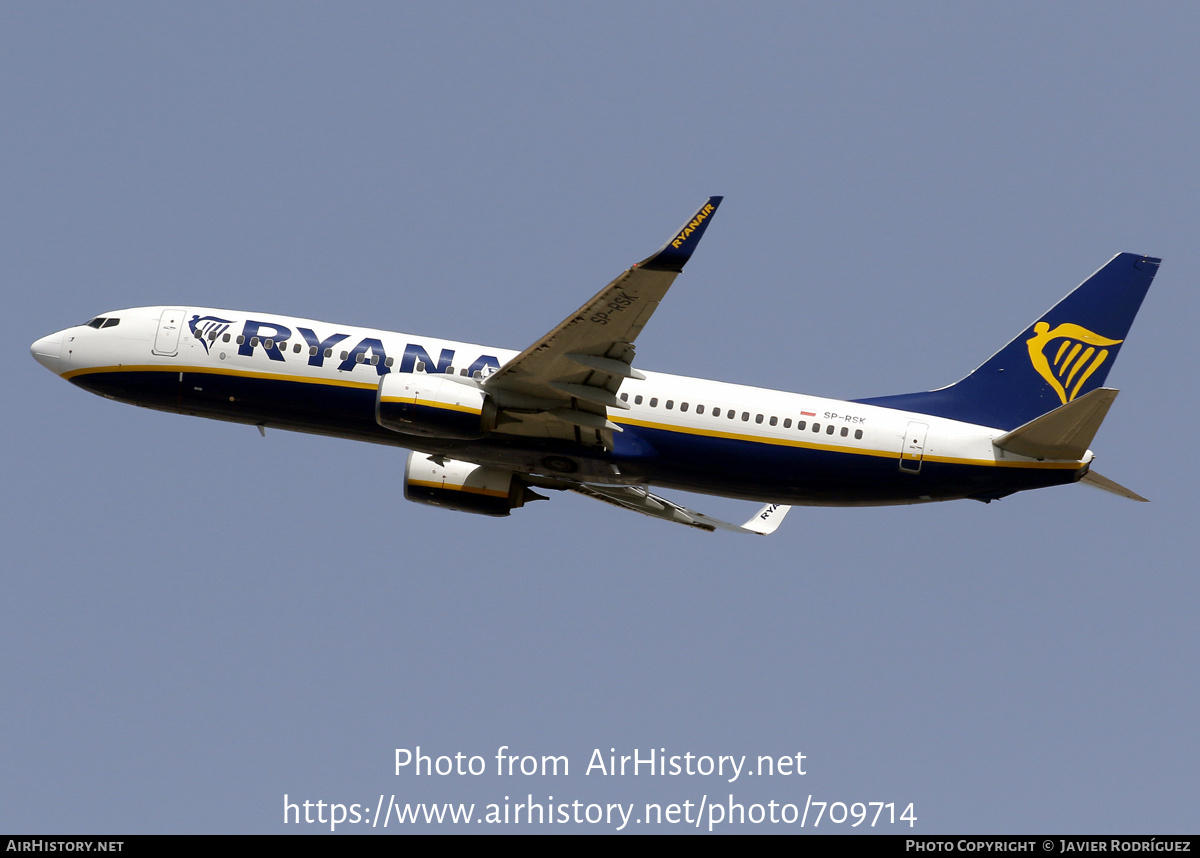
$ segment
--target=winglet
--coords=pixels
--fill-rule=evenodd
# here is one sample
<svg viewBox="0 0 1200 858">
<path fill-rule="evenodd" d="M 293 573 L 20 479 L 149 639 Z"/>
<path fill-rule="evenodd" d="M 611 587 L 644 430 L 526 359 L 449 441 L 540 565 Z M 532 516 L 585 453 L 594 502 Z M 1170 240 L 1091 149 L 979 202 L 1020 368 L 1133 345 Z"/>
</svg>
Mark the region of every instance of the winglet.
<svg viewBox="0 0 1200 858">
<path fill-rule="evenodd" d="M 742 530 L 764 535 L 768 535 L 774 532 L 782 522 L 791 506 L 776 504 L 768 504 L 762 508 L 748 521 L 742 525 Z"/>
<path fill-rule="evenodd" d="M 710 219 L 723 199 L 723 196 L 712 196 L 706 202 L 660 250 L 637 265 L 640 269 L 681 272 L 695 250 L 707 227 Z"/>
</svg>

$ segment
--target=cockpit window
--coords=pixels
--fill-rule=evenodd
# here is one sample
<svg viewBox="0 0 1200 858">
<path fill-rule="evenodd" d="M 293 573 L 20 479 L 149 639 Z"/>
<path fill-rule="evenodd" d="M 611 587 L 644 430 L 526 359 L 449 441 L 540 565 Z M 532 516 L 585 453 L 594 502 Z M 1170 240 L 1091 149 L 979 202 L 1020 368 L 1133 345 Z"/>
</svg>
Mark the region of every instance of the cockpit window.
<svg viewBox="0 0 1200 858">
<path fill-rule="evenodd" d="M 119 318 L 109 318 L 104 321 L 102 328 L 110 328 L 115 326 L 119 324 L 120 320 Z"/>
<path fill-rule="evenodd" d="M 97 329 L 114 327 L 119 324 L 120 320 L 119 318 L 115 318 L 95 317 L 85 324 L 86 326 Z"/>
</svg>

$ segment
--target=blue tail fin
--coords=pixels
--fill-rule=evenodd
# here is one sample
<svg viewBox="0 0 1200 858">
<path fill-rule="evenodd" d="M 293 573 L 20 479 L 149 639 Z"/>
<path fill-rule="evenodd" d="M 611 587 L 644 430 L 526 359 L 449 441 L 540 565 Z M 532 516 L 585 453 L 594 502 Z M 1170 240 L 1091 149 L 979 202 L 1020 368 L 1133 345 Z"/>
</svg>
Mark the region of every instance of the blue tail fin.
<svg viewBox="0 0 1200 858">
<path fill-rule="evenodd" d="M 1121 252 L 970 375 L 953 385 L 933 391 L 861 399 L 857 402 L 933 415 L 1011 430 L 1103 385 L 1157 270 L 1161 259 Z"/>
</svg>

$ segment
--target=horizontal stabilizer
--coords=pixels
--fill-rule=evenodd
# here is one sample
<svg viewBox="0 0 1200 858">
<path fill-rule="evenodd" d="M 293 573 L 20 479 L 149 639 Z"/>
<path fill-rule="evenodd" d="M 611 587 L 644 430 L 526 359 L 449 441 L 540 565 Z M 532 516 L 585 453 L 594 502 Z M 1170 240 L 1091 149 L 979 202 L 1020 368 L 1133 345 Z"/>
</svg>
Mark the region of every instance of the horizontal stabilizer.
<svg viewBox="0 0 1200 858">
<path fill-rule="evenodd" d="M 996 447 L 1015 454 L 1040 459 L 1078 460 L 1083 458 L 1119 391 L 1109 388 L 1101 388 L 1088 393 L 993 440 Z"/>
<path fill-rule="evenodd" d="M 1099 489 L 1140 502 L 1148 502 L 1148 499 L 1090 470 L 1079 481 Z"/>
</svg>

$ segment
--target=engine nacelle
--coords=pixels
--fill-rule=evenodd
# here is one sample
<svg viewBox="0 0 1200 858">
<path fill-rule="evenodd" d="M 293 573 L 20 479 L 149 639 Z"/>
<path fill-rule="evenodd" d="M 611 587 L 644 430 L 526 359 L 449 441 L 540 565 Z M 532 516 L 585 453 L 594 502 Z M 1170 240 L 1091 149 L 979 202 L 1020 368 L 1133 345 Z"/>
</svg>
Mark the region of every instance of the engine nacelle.
<svg viewBox="0 0 1200 858">
<path fill-rule="evenodd" d="M 439 464 L 424 454 L 415 452 L 410 454 L 405 472 L 404 495 L 407 500 L 470 513 L 494 516 L 508 516 L 512 509 L 523 506 L 528 501 L 546 499 L 535 492 L 515 473 L 451 459 L 442 459 L 443 464 Z"/>
<path fill-rule="evenodd" d="M 476 387 L 450 380 L 443 376 L 412 373 L 392 373 L 382 377 L 377 393 L 376 418 L 379 424 L 393 431 L 424 436 L 463 439 L 479 439 L 495 427 L 497 408 L 487 395 Z"/>
</svg>

